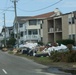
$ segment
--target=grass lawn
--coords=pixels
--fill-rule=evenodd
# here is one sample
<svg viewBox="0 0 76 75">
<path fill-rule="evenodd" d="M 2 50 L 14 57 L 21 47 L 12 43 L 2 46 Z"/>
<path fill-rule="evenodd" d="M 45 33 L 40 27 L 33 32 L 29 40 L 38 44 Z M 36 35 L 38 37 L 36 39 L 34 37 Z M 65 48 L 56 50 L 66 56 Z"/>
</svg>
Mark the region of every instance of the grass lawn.
<svg viewBox="0 0 76 75">
<path fill-rule="evenodd" d="M 39 64 L 49 65 L 51 65 L 49 64 L 53 61 L 48 57 L 40 57 L 28 56 L 25 54 L 15 54 L 18 56 L 26 57 L 27 58 L 35 61 L 36 62 L 41 63 Z"/>
<path fill-rule="evenodd" d="M 76 68 L 76 62 L 71 63 L 63 62 L 54 62 L 49 58 L 51 57 L 39 57 L 29 56 L 28 54 L 28 56 L 25 54 L 15 54 L 15 55 L 27 58 L 33 60 L 38 63 L 49 66 L 53 67 L 57 67 L 68 68 Z M 13 52 L 9 51 L 9 54 L 13 54 Z"/>
</svg>

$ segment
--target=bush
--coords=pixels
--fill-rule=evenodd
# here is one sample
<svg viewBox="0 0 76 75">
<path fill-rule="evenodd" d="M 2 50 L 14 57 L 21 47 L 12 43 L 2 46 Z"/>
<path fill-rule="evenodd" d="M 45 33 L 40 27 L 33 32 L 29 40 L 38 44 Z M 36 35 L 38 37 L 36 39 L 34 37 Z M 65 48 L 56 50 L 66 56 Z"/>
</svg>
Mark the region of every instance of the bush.
<svg viewBox="0 0 76 75">
<path fill-rule="evenodd" d="M 72 44 L 68 44 L 67 47 L 71 53 L 72 50 Z"/>
<path fill-rule="evenodd" d="M 74 45 L 74 40 L 68 39 L 64 39 L 66 40 L 60 40 L 56 41 L 59 45 L 62 44 L 66 45 L 70 44 Z"/>
<path fill-rule="evenodd" d="M 72 51 L 72 52 L 68 54 L 67 58 L 67 62 L 76 62 L 76 51 Z"/>
<path fill-rule="evenodd" d="M 7 46 L 9 47 L 13 47 L 11 46 L 15 45 L 16 39 L 14 38 L 10 38 L 7 42 Z"/>
<path fill-rule="evenodd" d="M 51 59 L 55 62 L 59 62 L 61 59 L 61 53 L 60 53 L 57 51 L 52 51 L 51 54 Z"/>
<path fill-rule="evenodd" d="M 52 51 L 51 54 L 50 58 L 55 62 L 76 62 L 76 51 L 72 50 L 71 52 L 69 51 L 64 52 Z"/>
<path fill-rule="evenodd" d="M 38 42 L 39 45 L 43 45 L 43 42 L 39 41 L 41 42 Z"/>
</svg>

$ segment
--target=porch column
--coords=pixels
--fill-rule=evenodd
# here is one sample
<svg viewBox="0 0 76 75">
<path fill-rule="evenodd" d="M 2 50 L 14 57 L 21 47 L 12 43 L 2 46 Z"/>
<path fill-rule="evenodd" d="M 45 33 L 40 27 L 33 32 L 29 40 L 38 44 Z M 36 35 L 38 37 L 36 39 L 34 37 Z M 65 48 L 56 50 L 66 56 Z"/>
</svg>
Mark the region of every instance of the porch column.
<svg viewBox="0 0 76 75">
<path fill-rule="evenodd" d="M 56 37 L 55 26 L 55 18 L 54 20 L 54 42 L 56 42 Z"/>
<path fill-rule="evenodd" d="M 38 43 L 40 40 L 40 36 L 39 29 L 37 30 L 38 32 Z"/>
</svg>

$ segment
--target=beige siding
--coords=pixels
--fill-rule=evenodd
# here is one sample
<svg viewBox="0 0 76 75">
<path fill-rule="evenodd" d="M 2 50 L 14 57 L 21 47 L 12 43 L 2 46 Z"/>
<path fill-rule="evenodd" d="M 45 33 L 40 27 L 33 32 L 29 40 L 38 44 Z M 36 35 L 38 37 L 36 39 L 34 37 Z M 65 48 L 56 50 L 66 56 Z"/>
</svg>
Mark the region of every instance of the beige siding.
<svg viewBox="0 0 76 75">
<path fill-rule="evenodd" d="M 63 15 L 62 20 L 62 39 L 68 39 L 69 38 L 68 34 L 69 36 L 69 28 L 68 19 L 68 15 Z"/>
<path fill-rule="evenodd" d="M 41 37 L 43 37 L 43 29 L 41 29 Z"/>
<path fill-rule="evenodd" d="M 28 25 L 27 28 L 28 29 L 40 29 L 40 25 L 30 25 L 32 26 Z"/>
<path fill-rule="evenodd" d="M 48 41 L 48 27 L 47 20 L 44 20 L 44 24 L 42 25 L 43 31 L 43 43 L 45 43 L 45 45 Z"/>
<path fill-rule="evenodd" d="M 74 34 L 75 34 L 75 28 L 76 30 L 75 24 L 71 24 L 73 25 L 69 25 L 69 35 Z"/>
</svg>

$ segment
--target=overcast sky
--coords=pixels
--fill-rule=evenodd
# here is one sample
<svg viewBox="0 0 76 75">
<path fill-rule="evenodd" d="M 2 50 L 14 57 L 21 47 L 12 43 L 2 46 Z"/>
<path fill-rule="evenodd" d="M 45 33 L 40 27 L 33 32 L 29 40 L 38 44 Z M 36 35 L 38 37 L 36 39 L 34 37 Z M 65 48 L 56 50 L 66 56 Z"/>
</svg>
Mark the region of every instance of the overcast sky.
<svg viewBox="0 0 76 75">
<path fill-rule="evenodd" d="M 53 11 L 55 8 L 59 8 L 59 10 L 63 13 L 67 13 L 72 11 L 76 11 L 76 0 L 16 0 L 18 1 L 17 4 L 17 15 L 20 16 L 32 16 L 45 13 Z M 5 20 L 6 18 L 6 26 L 12 26 L 13 25 L 14 15 L 14 10 L 13 12 L 14 8 L 13 9 L 14 5 L 12 1 L 13 0 L 0 0 L 0 26 L 1 28 L 4 24 L 3 20 L 4 22 L 4 18 L 2 17 L 4 17 L 3 13 L 5 13 L 6 17 Z M 3 11 L 5 10 L 11 10 L 9 11 Z"/>
</svg>

